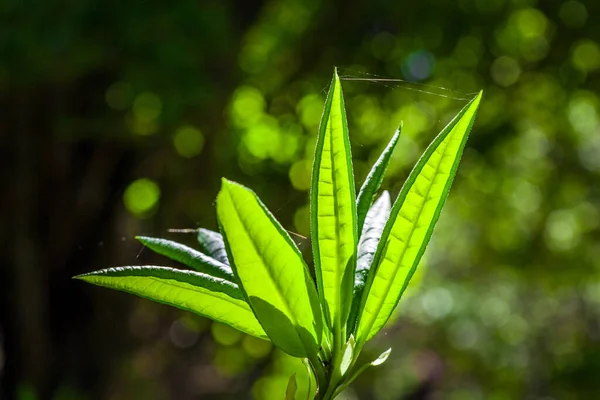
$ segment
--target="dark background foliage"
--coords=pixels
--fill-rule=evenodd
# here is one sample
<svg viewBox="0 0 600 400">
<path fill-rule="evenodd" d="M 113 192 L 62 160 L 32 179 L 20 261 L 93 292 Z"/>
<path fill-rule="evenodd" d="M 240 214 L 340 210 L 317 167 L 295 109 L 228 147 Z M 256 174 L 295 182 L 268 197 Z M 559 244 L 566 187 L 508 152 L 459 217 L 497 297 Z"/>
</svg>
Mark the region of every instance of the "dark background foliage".
<svg viewBox="0 0 600 400">
<path fill-rule="evenodd" d="M 191 235 L 167 232 L 171 228 L 216 227 L 213 203 L 223 175 L 253 188 L 288 229 L 296 233 L 300 248 L 308 252 L 308 184 L 317 126 L 333 65 L 339 66 L 341 75 L 355 78 L 392 77 L 406 82 L 344 81 L 358 185 L 401 119 L 405 130 L 384 185 L 395 195 L 422 149 L 474 91 L 485 90 L 482 107 L 447 204 L 413 286 L 400 305 L 397 319 L 365 351 L 373 357 L 392 345 L 391 360 L 361 377 L 344 398 L 409 399 L 591 399 L 600 396 L 600 101 L 597 95 L 600 84 L 599 1 L 472 0 L 375 1 L 274 0 L 216 1 L 58 1 L 10 0 L 0 2 L 0 135 L 1 152 L 0 243 L 0 375 L 3 399 L 101 399 L 282 398 L 285 382 L 292 372 L 304 373 L 301 365 L 263 343 L 201 318 L 130 296 L 70 280 L 73 275 L 110 266 L 169 263 L 143 249 L 132 237 L 142 234 L 194 242 Z"/>
</svg>

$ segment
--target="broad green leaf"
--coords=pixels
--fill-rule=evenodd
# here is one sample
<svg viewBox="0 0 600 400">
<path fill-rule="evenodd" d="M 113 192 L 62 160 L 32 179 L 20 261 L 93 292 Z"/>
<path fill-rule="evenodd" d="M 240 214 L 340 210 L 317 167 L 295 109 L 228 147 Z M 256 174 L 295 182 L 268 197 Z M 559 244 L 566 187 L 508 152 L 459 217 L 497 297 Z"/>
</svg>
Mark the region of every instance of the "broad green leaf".
<svg viewBox="0 0 600 400">
<path fill-rule="evenodd" d="M 451 186 L 469 133 L 472 126 L 481 97 L 481 92 L 462 109 L 434 140 L 420 159 L 409 176 L 392 208 L 390 217 L 386 225 L 376 252 L 373 264 L 376 269 L 370 274 L 362 298 L 356 336 L 359 347 L 376 334 L 386 323 L 414 273 L 429 240 Z"/>
<path fill-rule="evenodd" d="M 358 248 L 357 268 L 355 275 L 353 301 L 352 308 L 348 324 L 349 326 L 349 332 L 353 331 L 354 326 L 359 309 L 362 294 L 366 284 L 368 276 L 376 250 L 386 223 L 390 213 L 391 203 L 389 191 L 384 191 L 377 201 L 371 206 L 367 214 L 360 238 Z"/>
<path fill-rule="evenodd" d="M 226 265 L 229 265 L 229 259 L 228 261 L 225 245 L 221 234 L 216 232 L 211 231 L 200 227 L 197 231 L 197 239 L 201 249 L 204 253 L 208 255 L 214 259 Z"/>
<path fill-rule="evenodd" d="M 311 195 L 311 232 L 316 276 L 321 300 L 324 307 L 326 320 L 330 328 L 338 327 L 340 332 L 345 323 L 349 312 L 352 298 L 353 279 L 356 260 L 357 236 L 356 205 L 354 181 L 348 132 L 343 96 L 339 78 L 336 70 L 330 87 L 320 125 L 313 168 Z"/>
<path fill-rule="evenodd" d="M 99 286 L 106 287 L 130 293 L 150 300 L 169 305 L 204 316 L 228 325 L 250 335 L 268 340 L 267 336 L 246 302 L 240 289 L 235 284 L 223 279 L 192 271 L 184 271 L 166 267 L 148 266 L 124 267 L 106 269 L 74 277 Z"/>
<path fill-rule="evenodd" d="M 379 158 L 373 166 L 359 192 L 357 199 L 357 215 L 358 231 L 364 231 L 363 226 L 365 219 L 373 201 L 375 194 L 379 189 L 383 181 L 384 175 L 394 150 L 399 139 L 402 127 L 402 123 L 396 131 L 389 143 L 383 151 Z"/>
<path fill-rule="evenodd" d="M 170 240 L 140 236 L 135 238 L 155 252 L 185 265 L 195 270 L 215 277 L 222 278 L 235 283 L 235 278 L 230 267 L 204 254 L 184 245 Z"/>
<path fill-rule="evenodd" d="M 307 267 L 302 258 L 301 254 L 287 233 L 252 191 L 238 184 L 224 179 L 221 190 L 217 198 L 217 210 L 218 218 L 233 269 L 250 304 L 262 326 L 275 345 L 292 356 L 315 358 L 320 344 L 322 328 L 322 319 L 316 290 Z"/>
<path fill-rule="evenodd" d="M 295 400 L 295 396 L 297 391 L 297 388 L 296 373 L 294 373 L 290 376 L 286 390 L 285 400 Z"/>
</svg>

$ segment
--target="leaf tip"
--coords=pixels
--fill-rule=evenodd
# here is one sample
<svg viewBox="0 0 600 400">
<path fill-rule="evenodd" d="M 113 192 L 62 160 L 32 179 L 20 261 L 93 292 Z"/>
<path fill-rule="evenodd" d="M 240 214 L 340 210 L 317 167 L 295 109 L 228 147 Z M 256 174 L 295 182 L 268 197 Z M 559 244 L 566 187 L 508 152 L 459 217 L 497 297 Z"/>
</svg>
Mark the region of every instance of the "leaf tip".
<svg viewBox="0 0 600 400">
<path fill-rule="evenodd" d="M 375 360 L 370 364 L 373 366 L 378 366 L 384 363 L 388 358 L 392 350 L 392 348 L 390 348 L 383 353 Z"/>
<path fill-rule="evenodd" d="M 90 276 L 94 274 L 94 272 L 87 272 L 89 273 L 85 273 L 73 276 L 73 277 L 70 278 L 74 280 L 84 281 L 88 281 L 90 277 Z"/>
</svg>

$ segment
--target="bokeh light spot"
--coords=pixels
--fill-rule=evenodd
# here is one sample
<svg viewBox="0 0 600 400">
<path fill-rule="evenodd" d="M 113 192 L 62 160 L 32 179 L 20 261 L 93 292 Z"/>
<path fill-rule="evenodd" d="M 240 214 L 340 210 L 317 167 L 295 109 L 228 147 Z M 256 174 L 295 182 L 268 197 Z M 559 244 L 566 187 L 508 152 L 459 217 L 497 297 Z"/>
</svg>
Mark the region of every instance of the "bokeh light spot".
<svg viewBox="0 0 600 400">
<path fill-rule="evenodd" d="M 510 313 L 510 309 L 508 303 L 500 297 L 487 297 L 481 304 L 480 312 L 481 320 L 486 326 L 493 327 L 502 327 L 507 321 Z"/>
<path fill-rule="evenodd" d="M 478 326 L 474 322 L 464 319 L 466 320 L 458 320 L 451 325 L 449 329 L 449 339 L 455 348 L 460 349 L 468 349 L 476 347 L 480 339 L 480 334 Z"/>
<path fill-rule="evenodd" d="M 527 321 L 518 315 L 511 315 L 504 327 L 499 332 L 503 340 L 507 343 L 511 345 L 518 345 L 522 343 L 526 338 L 528 333 L 529 327 Z"/>
<path fill-rule="evenodd" d="M 587 20 L 589 15 L 585 5 L 580 2 L 576 1 L 568 1 L 563 3 L 559 11 L 559 16 L 564 24 L 566 26 L 570 28 L 578 28 L 584 26 Z"/>
<path fill-rule="evenodd" d="M 186 158 L 192 158 L 198 155 L 202 152 L 204 145 L 204 137 L 200 130 L 190 125 L 188 125 L 178 129 L 173 138 L 173 143 L 176 150 L 180 155 Z"/>
<path fill-rule="evenodd" d="M 544 36 L 548 23 L 546 16 L 539 10 L 532 8 L 516 11 L 515 17 L 515 21 L 520 32 L 523 37 L 528 39 L 540 37 Z"/>
<path fill-rule="evenodd" d="M 407 57 L 402 66 L 403 73 L 406 79 L 413 81 L 421 81 L 430 77 L 433 72 L 435 64 L 435 58 L 431 53 L 425 50 L 421 50 L 412 53 Z"/>
<path fill-rule="evenodd" d="M 247 127 L 257 122 L 261 117 L 264 112 L 266 105 L 265 99 L 259 90 L 250 86 L 242 86 L 235 91 L 231 108 L 233 122 L 239 127 Z"/>
<path fill-rule="evenodd" d="M 181 348 L 188 348 L 194 345 L 197 341 L 199 337 L 199 333 L 195 331 L 188 326 L 182 318 L 173 322 L 169 330 L 169 337 L 174 346 Z"/>
<path fill-rule="evenodd" d="M 297 112 L 303 125 L 307 128 L 312 129 L 317 127 L 320 121 L 323 109 L 324 101 L 321 97 L 315 94 L 310 94 L 303 97 L 299 102 L 297 106 Z"/>
<path fill-rule="evenodd" d="M 121 111 L 129 107 L 132 101 L 133 95 L 133 88 L 131 84 L 126 82 L 116 82 L 110 86 L 107 90 L 105 95 L 106 101 L 110 108 Z"/>
<path fill-rule="evenodd" d="M 580 42 L 574 47 L 572 55 L 572 61 L 575 66 L 581 70 L 587 72 L 595 70 L 600 67 L 600 48 L 597 43 L 591 40 L 585 40 Z"/>
<path fill-rule="evenodd" d="M 580 227 L 576 217 L 572 210 L 563 209 L 554 211 L 551 213 L 546 222 L 546 233 L 545 237 L 547 246 L 552 250 L 557 251 L 567 251 L 572 249 L 578 244 L 580 235 Z"/>
<path fill-rule="evenodd" d="M 161 193 L 160 189 L 156 182 L 147 178 L 142 178 L 132 182 L 126 189 L 123 196 L 123 201 L 127 210 L 136 216 L 143 218 L 148 216 L 157 208 Z"/>
<path fill-rule="evenodd" d="M 293 187 L 297 190 L 302 191 L 306 191 L 310 188 L 311 184 L 311 170 L 312 166 L 310 161 L 306 160 L 301 160 L 294 163 L 291 167 L 289 171 L 289 177 Z"/>
<path fill-rule="evenodd" d="M 454 301 L 450 292 L 446 289 L 437 287 L 429 290 L 421 297 L 422 306 L 426 313 L 435 319 L 443 318 L 451 312 L 454 306 Z"/>
<path fill-rule="evenodd" d="M 242 346 L 246 353 L 253 358 L 258 359 L 266 357 L 270 353 L 272 348 L 272 344 L 268 341 L 251 336 L 245 335 L 242 341 Z"/>
<path fill-rule="evenodd" d="M 215 355 L 214 364 L 220 374 L 226 377 L 233 377 L 245 371 L 249 364 L 249 361 L 245 353 L 236 347 L 219 347 Z"/>
<path fill-rule="evenodd" d="M 239 342 L 242 338 L 243 334 L 239 331 L 224 324 L 218 322 L 214 322 L 211 326 L 212 335 L 215 341 L 220 344 L 226 346 L 231 346 Z"/>
<path fill-rule="evenodd" d="M 151 92 L 144 92 L 135 97 L 133 104 L 132 110 L 136 119 L 142 122 L 151 122 L 157 120 L 161 113 L 162 109 L 162 102 L 160 98 L 155 94 Z"/>
<path fill-rule="evenodd" d="M 591 135 L 599 125 L 600 121 L 595 105 L 589 98 L 583 97 L 576 97 L 570 101 L 568 107 L 568 119 L 575 132 L 584 137 Z"/>
<path fill-rule="evenodd" d="M 496 59 L 493 63 L 491 69 L 491 75 L 495 82 L 500 86 L 507 87 L 517 82 L 520 76 L 521 72 L 520 66 L 515 60 L 507 56 L 503 56 Z"/>
<path fill-rule="evenodd" d="M 280 138 L 278 122 L 274 117 L 267 115 L 263 115 L 262 119 L 257 123 L 248 128 L 247 132 L 243 135 L 243 143 L 248 151 L 255 157 L 259 159 L 265 159 L 274 155 L 278 151 L 280 143 Z"/>
</svg>

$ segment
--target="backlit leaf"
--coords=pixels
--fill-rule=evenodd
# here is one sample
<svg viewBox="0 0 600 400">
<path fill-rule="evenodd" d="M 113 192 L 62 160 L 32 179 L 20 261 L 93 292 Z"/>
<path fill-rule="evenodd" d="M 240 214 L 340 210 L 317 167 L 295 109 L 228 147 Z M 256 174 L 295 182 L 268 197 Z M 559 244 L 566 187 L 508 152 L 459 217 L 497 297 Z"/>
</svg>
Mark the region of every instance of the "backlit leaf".
<svg viewBox="0 0 600 400">
<path fill-rule="evenodd" d="M 217 209 L 218 219 L 229 255 L 229 259 L 243 291 L 262 326 L 275 345 L 291 355 L 298 357 L 309 357 L 315 359 L 320 344 L 322 328 L 322 319 L 315 286 L 299 251 L 287 233 L 252 191 L 238 184 L 224 179 L 217 200 Z"/>
<path fill-rule="evenodd" d="M 383 233 L 373 263 L 375 270 L 370 274 L 362 298 L 356 336 L 359 346 L 375 335 L 386 323 L 409 282 L 420 260 L 437 221 L 454 177 L 481 98 L 481 92 L 448 124 L 427 149 L 409 176 L 392 208 L 391 214 Z"/>
<path fill-rule="evenodd" d="M 342 91 L 339 78 L 335 72 L 327 98 L 319 130 L 313 169 L 311 196 L 311 230 L 316 276 L 322 303 L 324 305 L 326 320 L 331 329 L 335 329 L 340 332 L 345 323 L 351 306 L 353 281 L 356 259 L 357 238 L 356 199 L 346 116 Z"/>
<path fill-rule="evenodd" d="M 223 279 L 192 271 L 184 271 L 166 267 L 146 266 L 128 267 L 111 268 L 77 276 L 75 278 L 100 286 L 106 287 L 130 293 L 150 300 L 169 305 L 204 316 L 231 326 L 247 334 L 264 339 L 269 339 L 246 302 L 240 289 L 235 284 Z"/>
</svg>

